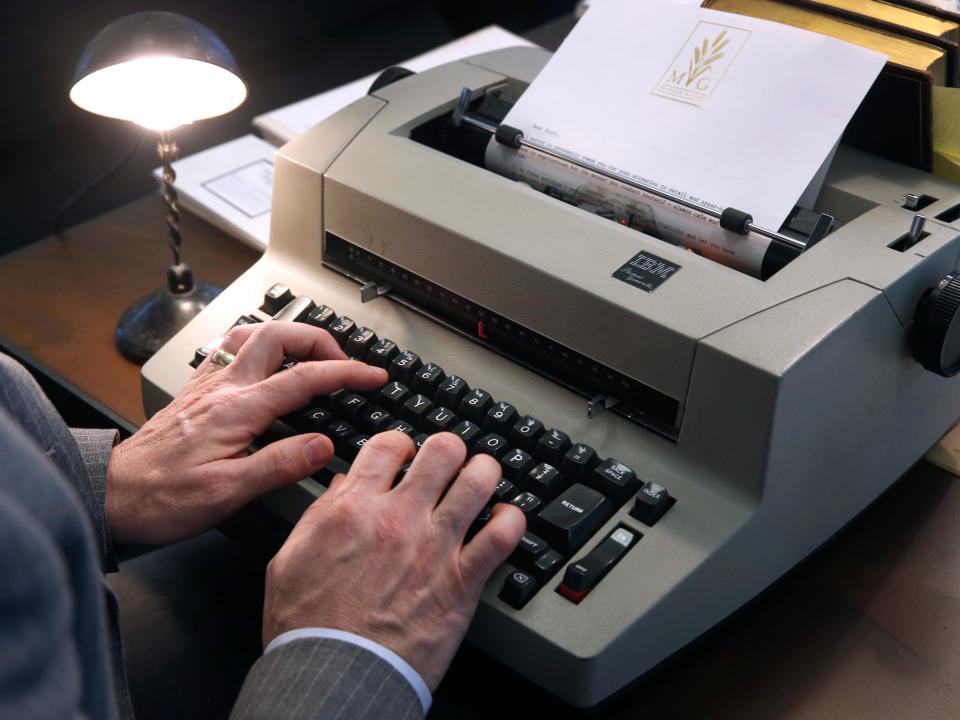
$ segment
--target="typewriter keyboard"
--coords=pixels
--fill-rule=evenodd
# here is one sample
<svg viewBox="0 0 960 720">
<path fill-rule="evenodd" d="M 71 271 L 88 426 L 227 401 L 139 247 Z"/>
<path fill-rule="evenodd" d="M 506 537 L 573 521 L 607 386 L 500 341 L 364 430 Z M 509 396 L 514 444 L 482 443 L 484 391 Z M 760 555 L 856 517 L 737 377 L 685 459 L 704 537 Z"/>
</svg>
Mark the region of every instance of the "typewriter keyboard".
<svg viewBox="0 0 960 720">
<path fill-rule="evenodd" d="M 350 464 L 373 434 L 384 432 L 403 432 L 410 436 L 418 449 L 431 434 L 446 431 L 460 436 L 470 454 L 485 453 L 499 461 L 503 475 L 488 504 L 511 503 L 525 513 L 528 529 L 508 562 L 515 571 L 508 574 L 499 598 L 518 610 L 566 565 L 562 581 L 556 589 L 571 602 L 579 603 L 613 566 L 641 538 L 641 532 L 623 524 L 598 542 L 588 554 L 568 566 L 570 560 L 622 505 L 633 499 L 630 517 L 652 527 L 675 502 L 663 485 L 645 481 L 632 469 L 615 458 L 605 458 L 596 448 L 577 442 L 561 429 L 547 427 L 540 419 L 476 386 L 438 365 L 328 307 L 295 295 L 285 286 L 277 284 L 267 290 L 260 310 L 276 320 L 303 322 L 329 331 L 348 356 L 388 370 L 389 381 L 373 392 L 355 393 L 345 390 L 314 399 L 307 408 L 283 420 L 298 432 L 321 432 L 332 439 L 337 456 Z M 475 534 L 491 517 L 489 505 L 475 520 L 469 534 Z M 198 348 L 191 363 L 195 368 L 214 347 Z M 252 314 L 241 316 L 234 325 L 261 322 Z M 407 471 L 405 465 L 396 481 Z"/>
</svg>

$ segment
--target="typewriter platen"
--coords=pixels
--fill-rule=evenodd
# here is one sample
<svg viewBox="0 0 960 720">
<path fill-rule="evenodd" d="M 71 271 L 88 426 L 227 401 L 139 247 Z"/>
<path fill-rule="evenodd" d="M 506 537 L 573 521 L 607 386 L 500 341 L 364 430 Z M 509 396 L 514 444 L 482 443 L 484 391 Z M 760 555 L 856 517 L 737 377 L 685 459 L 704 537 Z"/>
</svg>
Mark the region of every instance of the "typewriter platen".
<svg viewBox="0 0 960 720">
<path fill-rule="evenodd" d="M 146 412 L 161 408 L 186 383 L 196 351 L 239 320 L 267 321 L 276 314 L 328 327 L 354 355 L 385 363 L 396 386 L 368 396 L 337 395 L 309 408 L 290 425 L 330 432 L 346 463 L 371 433 L 393 429 L 420 436 L 442 428 L 458 432 L 475 448 L 500 458 L 505 472 L 499 495 L 523 508 L 532 534 L 490 581 L 467 639 L 570 703 L 586 707 L 599 702 L 672 655 L 760 592 L 843 527 L 916 461 L 957 418 L 960 384 L 926 369 L 956 363 L 952 326 L 960 189 L 939 179 L 841 147 L 814 209 L 837 218 L 835 230 L 762 281 L 484 169 L 480 160 L 489 137 L 453 118 L 464 87 L 477 105 L 510 103 L 549 57 L 535 49 L 510 49 L 452 63 L 381 88 L 284 146 L 277 154 L 270 247 L 262 258 L 143 367 Z M 261 501 L 291 524 L 324 487 L 311 478 Z"/>
</svg>

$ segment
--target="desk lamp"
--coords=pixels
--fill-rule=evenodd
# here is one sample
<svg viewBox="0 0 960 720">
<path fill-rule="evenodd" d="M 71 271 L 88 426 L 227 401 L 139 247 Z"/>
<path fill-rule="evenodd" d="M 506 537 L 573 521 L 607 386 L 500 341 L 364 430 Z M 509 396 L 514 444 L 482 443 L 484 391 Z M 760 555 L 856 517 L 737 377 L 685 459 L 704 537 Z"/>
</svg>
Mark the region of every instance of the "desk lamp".
<svg viewBox="0 0 960 720">
<path fill-rule="evenodd" d="M 158 150 L 162 166 L 163 191 L 173 262 L 167 270 L 167 285 L 128 307 L 118 322 L 115 338 L 119 350 L 133 361 L 144 362 L 215 297 L 221 289 L 206 283 L 194 281 L 190 266 L 182 261 L 179 207 L 172 164 L 179 151 L 169 132 L 179 126 L 223 114 L 242 104 L 247 92 L 234 58 L 222 41 L 204 26 L 184 16 L 168 12 L 153 11 L 130 14 L 104 27 L 84 49 L 76 69 L 70 99 L 78 106 L 93 113 L 132 122 L 159 133 Z"/>
</svg>

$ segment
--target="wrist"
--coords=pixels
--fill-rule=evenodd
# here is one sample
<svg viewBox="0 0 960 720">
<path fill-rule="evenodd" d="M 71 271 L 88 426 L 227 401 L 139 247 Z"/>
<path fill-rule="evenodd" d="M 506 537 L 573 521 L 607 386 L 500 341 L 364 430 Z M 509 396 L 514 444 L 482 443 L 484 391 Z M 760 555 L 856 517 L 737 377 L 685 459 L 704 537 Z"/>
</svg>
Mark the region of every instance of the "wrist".
<svg viewBox="0 0 960 720">
<path fill-rule="evenodd" d="M 121 544 L 136 542 L 136 538 L 130 537 L 131 525 L 130 519 L 131 505 L 127 497 L 129 488 L 124 479 L 127 465 L 125 446 L 129 441 L 124 441 L 113 448 L 108 462 L 105 505 L 107 522 L 115 542 Z"/>
</svg>

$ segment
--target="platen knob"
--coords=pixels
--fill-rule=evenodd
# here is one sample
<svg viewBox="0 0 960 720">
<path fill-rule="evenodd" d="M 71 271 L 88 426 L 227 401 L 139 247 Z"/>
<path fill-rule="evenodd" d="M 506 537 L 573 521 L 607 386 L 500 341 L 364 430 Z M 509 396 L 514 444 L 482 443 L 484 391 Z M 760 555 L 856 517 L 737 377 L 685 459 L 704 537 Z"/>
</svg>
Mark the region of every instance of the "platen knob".
<svg viewBox="0 0 960 720">
<path fill-rule="evenodd" d="M 918 304 L 915 314 L 914 358 L 926 369 L 945 377 L 953 376 L 960 371 L 960 276 L 952 273 L 947 275 L 934 287 L 927 290 Z"/>
</svg>

